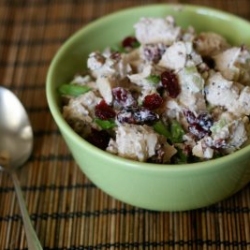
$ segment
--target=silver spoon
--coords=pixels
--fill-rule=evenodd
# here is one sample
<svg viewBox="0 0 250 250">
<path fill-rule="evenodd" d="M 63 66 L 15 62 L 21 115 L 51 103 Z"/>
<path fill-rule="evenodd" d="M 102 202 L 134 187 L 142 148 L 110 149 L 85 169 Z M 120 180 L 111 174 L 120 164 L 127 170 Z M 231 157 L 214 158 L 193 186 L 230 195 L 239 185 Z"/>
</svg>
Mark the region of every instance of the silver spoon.
<svg viewBox="0 0 250 250">
<path fill-rule="evenodd" d="M 5 170 L 12 178 L 17 197 L 19 204 L 27 239 L 28 249 L 34 250 L 39 249 L 43 249 L 32 225 L 30 217 L 28 213 L 24 198 L 21 189 L 19 180 L 16 173 L 16 169 L 25 163 L 28 159 L 30 157 L 33 146 L 33 133 L 31 125 L 26 111 L 21 103 L 17 97 L 9 90 L 5 88 L 0 86 L 0 170 Z"/>
</svg>

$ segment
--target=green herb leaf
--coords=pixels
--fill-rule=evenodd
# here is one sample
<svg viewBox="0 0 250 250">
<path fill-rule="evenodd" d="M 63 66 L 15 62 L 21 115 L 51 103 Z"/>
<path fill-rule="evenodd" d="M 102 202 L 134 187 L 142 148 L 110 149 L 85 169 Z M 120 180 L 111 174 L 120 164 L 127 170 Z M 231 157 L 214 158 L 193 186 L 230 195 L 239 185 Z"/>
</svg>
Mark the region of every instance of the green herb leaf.
<svg viewBox="0 0 250 250">
<path fill-rule="evenodd" d="M 97 118 L 95 119 L 95 123 L 99 125 L 101 128 L 105 130 L 114 128 L 116 125 L 115 121 L 110 119 L 111 120 L 104 120 Z"/>
<path fill-rule="evenodd" d="M 150 83 L 154 84 L 158 84 L 160 81 L 160 76 L 158 75 L 151 74 L 153 75 L 148 75 L 150 76 L 146 77 L 146 81 L 147 79 Z"/>
<path fill-rule="evenodd" d="M 91 90 L 91 88 L 87 86 L 83 86 L 70 84 L 64 84 L 60 86 L 59 85 L 58 92 L 62 95 L 68 95 L 76 97 L 87 92 Z"/>
</svg>

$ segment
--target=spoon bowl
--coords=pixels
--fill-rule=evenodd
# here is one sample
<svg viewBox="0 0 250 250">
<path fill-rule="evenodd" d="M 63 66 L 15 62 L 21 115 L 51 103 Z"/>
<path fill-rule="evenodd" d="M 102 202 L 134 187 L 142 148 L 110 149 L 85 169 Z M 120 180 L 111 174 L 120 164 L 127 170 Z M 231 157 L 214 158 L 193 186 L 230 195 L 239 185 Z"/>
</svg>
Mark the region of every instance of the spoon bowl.
<svg viewBox="0 0 250 250">
<path fill-rule="evenodd" d="M 17 179 L 16 169 L 21 166 L 27 161 L 31 154 L 33 146 L 33 132 L 30 121 L 25 109 L 17 97 L 9 90 L 5 88 L 0 86 L 0 169 L 5 171 L 9 174 L 12 179 L 14 185 L 20 208 L 23 220 L 25 231 L 26 232 L 28 249 L 43 249 L 32 225 L 30 217 L 28 213 L 22 193 L 19 180 Z"/>
<path fill-rule="evenodd" d="M 23 165 L 30 156 L 32 151 L 33 145 L 33 134 L 31 125 L 27 114 L 23 106 L 16 96 L 9 90 L 0 86 L 0 134 L 1 138 L 0 143 L 0 151 L 8 151 L 9 157 L 9 165 L 13 168 Z"/>
</svg>

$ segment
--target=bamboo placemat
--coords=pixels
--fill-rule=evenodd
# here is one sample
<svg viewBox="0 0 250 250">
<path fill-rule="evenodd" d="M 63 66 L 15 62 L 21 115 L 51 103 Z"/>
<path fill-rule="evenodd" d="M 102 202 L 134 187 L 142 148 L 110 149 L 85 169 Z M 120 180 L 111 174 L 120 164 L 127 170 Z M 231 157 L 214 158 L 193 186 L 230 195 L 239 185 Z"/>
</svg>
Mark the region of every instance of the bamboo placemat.
<svg viewBox="0 0 250 250">
<path fill-rule="evenodd" d="M 0 84 L 13 90 L 24 104 L 29 113 L 35 135 L 35 142 L 33 154 L 28 163 L 18 172 L 31 218 L 44 249 L 87 249 L 91 250 L 104 249 L 205 249 L 209 250 L 220 249 L 250 249 L 250 189 L 249 185 L 232 197 L 206 208 L 185 212 L 154 212 L 136 208 L 118 201 L 110 197 L 97 188 L 87 179 L 74 162 L 48 110 L 45 94 L 45 80 L 48 68 L 52 58 L 62 43 L 74 32 L 91 21 L 106 14 L 128 7 L 153 3 L 163 3 L 167 1 L 133 0 L 108 0 L 85 1 L 61 0 L 52 1 L 46 0 L 21 1 L 15 0 L 0 0 Z M 12 183 L 6 173 L 0 173 L 0 249 L 28 249 L 19 210 Z M 204 5 L 228 11 L 250 20 L 250 0 L 191 0 L 189 1 L 169 1 L 177 3 L 188 3 Z"/>
</svg>

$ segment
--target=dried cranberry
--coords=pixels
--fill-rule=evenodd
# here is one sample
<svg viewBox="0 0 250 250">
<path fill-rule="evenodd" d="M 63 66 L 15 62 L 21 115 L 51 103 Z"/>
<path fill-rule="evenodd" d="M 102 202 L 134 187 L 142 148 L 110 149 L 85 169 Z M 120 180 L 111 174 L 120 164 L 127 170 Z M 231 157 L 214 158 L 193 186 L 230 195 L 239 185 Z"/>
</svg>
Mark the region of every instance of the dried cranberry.
<svg viewBox="0 0 250 250">
<path fill-rule="evenodd" d="M 91 133 L 86 137 L 86 140 L 95 146 L 101 149 L 105 150 L 107 148 L 110 138 L 110 136 L 107 131 L 103 130 L 99 131 L 95 129 L 92 129 Z"/>
<path fill-rule="evenodd" d="M 124 110 L 120 111 L 117 115 L 117 119 L 120 123 L 124 123 L 135 124 L 136 122 L 135 118 L 134 117 L 134 112 L 131 110 Z"/>
<path fill-rule="evenodd" d="M 103 100 L 95 106 L 95 115 L 99 118 L 105 120 L 107 120 L 115 117 L 116 115 L 115 111 L 113 110 L 111 106 L 110 106 Z"/>
<path fill-rule="evenodd" d="M 138 108 L 130 108 L 132 109 L 123 110 L 117 114 L 117 119 L 120 123 L 139 124 L 151 124 L 158 120 L 159 119 L 159 115 L 148 109 L 144 108 L 140 109 Z"/>
<path fill-rule="evenodd" d="M 211 126 L 213 125 L 213 121 L 212 117 L 209 114 L 203 113 L 199 115 L 197 119 L 198 119 L 198 122 L 199 124 L 204 130 L 209 131 L 210 131 Z"/>
<path fill-rule="evenodd" d="M 131 93 L 127 90 L 121 87 L 115 87 L 117 88 L 113 88 L 112 91 L 115 101 L 114 100 L 114 105 L 125 108 L 130 107 L 136 104 L 136 102 Z"/>
<path fill-rule="evenodd" d="M 184 112 L 185 115 L 188 123 L 190 124 L 189 129 L 190 132 L 199 138 L 201 138 L 207 135 L 211 134 L 211 133 L 210 129 L 213 124 L 213 120 L 211 116 L 210 115 L 206 113 L 202 113 L 200 114 L 196 117 L 194 113 L 192 111 L 188 110 L 189 111 Z"/>
<path fill-rule="evenodd" d="M 147 109 L 140 109 L 134 112 L 134 116 L 136 123 L 141 124 L 149 124 L 149 125 L 154 123 L 155 122 L 159 119 L 159 115 Z"/>
<path fill-rule="evenodd" d="M 156 63 L 160 60 L 162 56 L 165 51 L 165 50 L 164 46 L 160 46 L 153 44 L 148 44 L 143 47 L 143 53 L 146 60 L 151 61 L 155 63 Z"/>
<path fill-rule="evenodd" d="M 163 101 L 162 97 L 158 94 L 156 93 L 152 93 L 154 94 L 148 95 L 144 98 L 143 106 L 148 109 L 151 110 L 157 109 L 158 108 L 162 105 Z"/>
<path fill-rule="evenodd" d="M 196 117 L 193 112 L 192 113 L 189 109 L 188 111 L 184 112 L 185 115 L 188 123 L 191 124 L 198 124 L 206 131 L 210 131 L 211 126 L 213 125 L 213 121 L 212 117 L 208 114 L 206 113 L 202 113 L 200 114 Z"/>
<path fill-rule="evenodd" d="M 203 129 L 199 124 L 195 123 L 193 125 L 192 123 L 189 127 L 189 131 L 199 139 L 200 139 L 206 136 L 207 134 L 208 136 L 208 132 Z"/>
<path fill-rule="evenodd" d="M 175 98 L 180 94 L 180 88 L 177 75 L 173 72 L 168 70 L 166 71 L 164 71 L 161 75 L 161 81 L 162 85 L 168 92 L 170 97 Z"/>
<path fill-rule="evenodd" d="M 135 48 L 137 46 L 138 42 L 138 41 L 135 37 L 131 36 L 129 36 L 125 38 L 122 42 L 122 46 L 125 48 Z"/>
<path fill-rule="evenodd" d="M 193 112 L 192 112 L 189 110 L 188 110 L 184 112 L 185 115 L 188 123 L 191 124 L 197 123 L 197 121 L 196 117 Z"/>
</svg>

